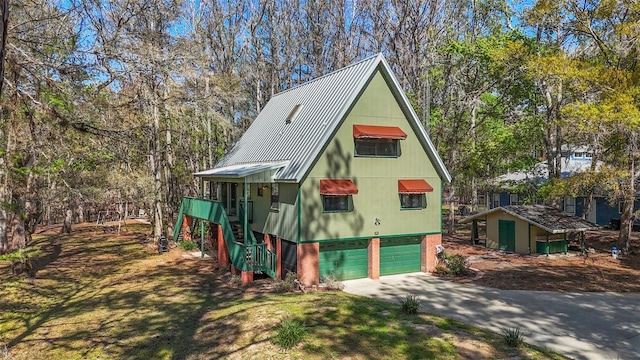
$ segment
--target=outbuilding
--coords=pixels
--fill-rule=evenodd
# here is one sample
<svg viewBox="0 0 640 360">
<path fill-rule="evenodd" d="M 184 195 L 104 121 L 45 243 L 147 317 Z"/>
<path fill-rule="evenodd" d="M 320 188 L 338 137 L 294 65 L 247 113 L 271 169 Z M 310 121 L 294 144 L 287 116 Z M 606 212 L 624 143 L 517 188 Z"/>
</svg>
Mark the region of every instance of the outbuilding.
<svg viewBox="0 0 640 360">
<path fill-rule="evenodd" d="M 523 254 L 539 253 L 544 254 L 567 252 L 568 248 L 568 234 L 578 234 L 583 240 L 585 231 L 598 230 L 598 226 L 579 217 L 567 214 L 552 207 L 541 205 L 512 205 L 497 207 L 462 219 L 459 223 L 472 223 L 471 237 L 472 243 L 477 244 L 480 239 L 477 222 L 486 221 L 486 233 L 485 244 L 488 248 Z"/>
</svg>

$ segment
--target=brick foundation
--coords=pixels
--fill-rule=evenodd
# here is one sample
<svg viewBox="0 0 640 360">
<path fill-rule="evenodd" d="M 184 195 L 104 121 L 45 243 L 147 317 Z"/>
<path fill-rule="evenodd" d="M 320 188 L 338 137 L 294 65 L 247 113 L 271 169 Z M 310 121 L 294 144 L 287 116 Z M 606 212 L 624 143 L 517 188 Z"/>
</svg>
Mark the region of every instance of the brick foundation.
<svg viewBox="0 0 640 360">
<path fill-rule="evenodd" d="M 247 285 L 252 282 L 253 282 L 253 277 L 254 273 L 251 271 L 242 271 L 241 274 L 242 285 Z"/>
<path fill-rule="evenodd" d="M 242 271 L 236 268 L 235 267 L 232 263 L 230 266 L 230 273 L 233 275 L 239 275 L 243 272 Z"/>
<path fill-rule="evenodd" d="M 436 245 L 442 244 L 442 234 L 431 234 L 422 236 L 421 247 L 421 272 L 431 272 L 435 269 L 436 261 Z"/>
<path fill-rule="evenodd" d="M 182 229 L 181 229 L 183 237 L 183 241 L 193 240 L 192 239 L 193 227 L 193 218 L 187 215 L 183 215 Z"/>
<path fill-rule="evenodd" d="M 218 249 L 217 253 L 218 259 L 218 268 L 223 269 L 229 266 L 230 261 L 230 257 L 229 253 L 224 237 L 223 233 L 222 226 L 218 224 L 214 225 L 217 229 L 217 241 Z"/>
<path fill-rule="evenodd" d="M 369 278 L 374 279 L 379 279 L 380 275 L 380 238 L 374 238 L 369 241 L 368 250 L 368 258 L 367 273 Z"/>
<path fill-rule="evenodd" d="M 307 286 L 319 285 L 319 243 L 309 243 L 307 244 L 299 244 L 297 247 L 297 272 L 298 280 Z M 279 249 L 281 244 L 278 244 Z"/>
</svg>

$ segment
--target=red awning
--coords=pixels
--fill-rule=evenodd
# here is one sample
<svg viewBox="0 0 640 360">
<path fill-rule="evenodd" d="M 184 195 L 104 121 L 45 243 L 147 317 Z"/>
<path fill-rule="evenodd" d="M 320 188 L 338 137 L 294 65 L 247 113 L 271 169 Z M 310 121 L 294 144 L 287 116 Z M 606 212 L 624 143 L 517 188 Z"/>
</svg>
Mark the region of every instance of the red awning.
<svg viewBox="0 0 640 360">
<path fill-rule="evenodd" d="M 353 125 L 353 134 L 354 138 L 366 138 L 389 139 L 402 139 L 402 140 L 407 138 L 407 134 L 402 131 L 399 127 L 383 126 L 359 125 Z"/>
<path fill-rule="evenodd" d="M 421 193 L 432 192 L 433 188 L 424 180 L 420 179 L 410 180 L 398 180 L 398 192 L 408 194 L 417 194 Z"/>
<path fill-rule="evenodd" d="M 320 180 L 320 195 L 344 195 L 357 194 L 358 190 L 356 186 L 352 181 L 347 179 L 348 180 Z"/>
</svg>

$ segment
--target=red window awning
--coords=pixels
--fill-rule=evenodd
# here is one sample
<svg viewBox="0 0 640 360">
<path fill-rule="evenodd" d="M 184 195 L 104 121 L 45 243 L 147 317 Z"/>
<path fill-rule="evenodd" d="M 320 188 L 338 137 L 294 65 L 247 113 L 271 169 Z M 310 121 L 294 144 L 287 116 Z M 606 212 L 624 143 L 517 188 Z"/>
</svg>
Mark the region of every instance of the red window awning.
<svg viewBox="0 0 640 360">
<path fill-rule="evenodd" d="M 419 179 L 411 179 L 409 180 L 398 180 L 398 192 L 406 194 L 419 194 L 433 191 L 433 188 L 425 180 Z"/>
<path fill-rule="evenodd" d="M 354 138 L 366 138 L 389 139 L 400 139 L 402 140 L 407 138 L 407 134 L 402 131 L 399 127 L 383 126 L 361 125 L 353 125 L 353 134 Z"/>
<path fill-rule="evenodd" d="M 347 180 L 320 180 L 320 195 L 344 195 L 357 194 L 358 190 L 355 184 L 351 180 L 345 179 Z"/>
</svg>

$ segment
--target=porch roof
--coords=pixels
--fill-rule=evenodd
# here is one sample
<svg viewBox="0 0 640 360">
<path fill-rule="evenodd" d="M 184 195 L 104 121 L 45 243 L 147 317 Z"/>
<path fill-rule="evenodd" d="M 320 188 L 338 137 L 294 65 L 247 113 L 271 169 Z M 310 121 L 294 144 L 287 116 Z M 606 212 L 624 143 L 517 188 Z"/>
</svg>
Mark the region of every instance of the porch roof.
<svg viewBox="0 0 640 360">
<path fill-rule="evenodd" d="M 509 206 L 498 207 L 476 214 L 472 215 L 460 220 L 460 223 L 467 223 L 476 220 L 485 220 L 487 215 L 498 211 L 502 211 L 553 234 L 596 230 L 600 227 L 579 217 L 567 214 L 559 210 L 552 207 L 541 205 L 513 205 Z"/>
<path fill-rule="evenodd" d="M 193 176 L 207 178 L 209 177 L 214 178 L 245 178 L 254 175 L 275 171 L 288 165 L 290 161 L 278 161 L 276 162 L 270 162 L 248 163 L 238 164 L 201 171 L 194 174 Z"/>
</svg>

